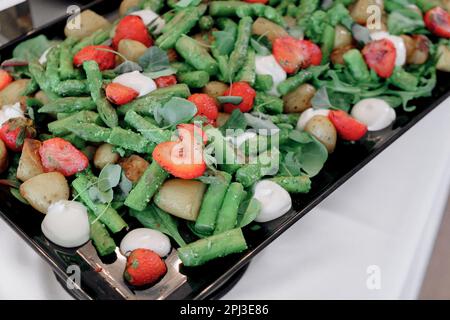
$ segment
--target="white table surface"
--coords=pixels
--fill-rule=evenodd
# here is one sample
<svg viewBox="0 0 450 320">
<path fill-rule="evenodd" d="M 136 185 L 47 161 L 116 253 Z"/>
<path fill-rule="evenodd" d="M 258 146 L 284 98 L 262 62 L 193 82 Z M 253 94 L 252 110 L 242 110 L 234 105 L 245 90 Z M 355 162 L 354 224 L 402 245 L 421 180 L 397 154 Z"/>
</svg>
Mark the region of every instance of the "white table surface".
<svg viewBox="0 0 450 320">
<path fill-rule="evenodd" d="M 256 257 L 241 280 L 224 298 L 230 299 L 414 299 L 418 294 L 447 198 L 450 179 L 450 125 L 450 101 L 449 99 L 386 150 Z M 3 260 L 0 266 L 0 299 L 69 299 L 68 294 L 59 286 L 46 263 L 19 238 L 4 222 L 0 220 L 0 250 Z M 372 265 L 379 266 L 381 289 L 369 290 L 366 284 L 368 277 L 367 268 Z"/>
</svg>

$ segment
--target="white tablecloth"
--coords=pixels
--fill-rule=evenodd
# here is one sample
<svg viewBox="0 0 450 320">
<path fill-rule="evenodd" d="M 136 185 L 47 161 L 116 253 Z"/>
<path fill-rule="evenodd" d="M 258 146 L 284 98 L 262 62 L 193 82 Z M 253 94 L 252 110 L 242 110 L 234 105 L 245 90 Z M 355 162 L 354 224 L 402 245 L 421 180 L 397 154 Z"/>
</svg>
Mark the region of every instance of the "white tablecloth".
<svg viewBox="0 0 450 320">
<path fill-rule="evenodd" d="M 256 257 L 239 283 L 226 295 L 225 299 L 383 299 L 412 299 L 417 296 L 447 198 L 450 179 L 450 99 L 440 106 L 335 192 L 315 209 L 297 223 Z M 26 298 L 31 299 L 68 299 L 68 295 L 55 280 L 50 269 L 4 222 L 0 220 L 0 250 L 3 258 L 0 267 L 0 299 Z M 367 282 L 369 277 L 381 285 L 379 289 L 368 289 Z"/>
</svg>

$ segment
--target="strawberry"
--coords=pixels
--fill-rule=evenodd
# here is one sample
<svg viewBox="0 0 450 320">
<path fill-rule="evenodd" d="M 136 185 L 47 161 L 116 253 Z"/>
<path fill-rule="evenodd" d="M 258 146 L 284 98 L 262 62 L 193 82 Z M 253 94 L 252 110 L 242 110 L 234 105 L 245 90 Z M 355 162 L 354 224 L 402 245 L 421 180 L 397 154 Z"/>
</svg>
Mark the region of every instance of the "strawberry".
<svg viewBox="0 0 450 320">
<path fill-rule="evenodd" d="M 137 41 L 142 43 L 147 47 L 153 46 L 153 40 L 149 34 L 146 26 L 140 17 L 132 15 L 124 17 L 118 24 L 116 28 L 114 37 L 112 41 L 113 48 L 118 48 L 119 42 L 124 39 L 129 39 Z"/>
<path fill-rule="evenodd" d="M 124 273 L 124 277 L 127 282 L 132 285 L 138 287 L 150 285 L 154 284 L 166 274 L 167 268 L 163 260 L 154 252 L 150 250 L 146 249 L 136 249 L 132 251 L 127 260 L 126 267 Z"/>
<path fill-rule="evenodd" d="M 394 70 L 395 66 L 396 56 L 396 50 L 394 44 L 390 40 L 386 39 L 382 39 L 377 41 L 373 41 L 369 43 L 363 48 L 362 53 L 366 62 L 368 66 L 372 69 L 382 78 L 389 78 L 392 74 Z"/>
<path fill-rule="evenodd" d="M 85 47 L 78 52 L 74 57 L 73 62 L 75 66 L 80 67 L 83 63 L 85 61 L 93 60 L 97 62 L 101 71 L 105 70 L 115 68 L 115 54 L 111 51 L 114 50 L 110 47 L 105 45 L 99 45 L 97 46 L 91 45 Z M 112 50 L 110 51 L 104 51 L 106 50 Z"/>
<path fill-rule="evenodd" d="M 288 36 L 286 37 L 281 37 L 274 40 L 273 45 L 273 55 L 280 65 L 287 73 L 292 74 L 296 73 L 301 69 L 307 68 L 312 65 L 320 65 L 322 58 L 322 53 L 319 47 L 311 41 L 305 40 L 301 40 Z"/>
<path fill-rule="evenodd" d="M 32 138 L 36 135 L 36 131 L 33 125 L 33 121 L 22 117 L 10 119 L 6 122 L 0 127 L 0 139 L 4 142 L 8 149 L 14 152 L 21 152 L 25 138 Z"/>
<path fill-rule="evenodd" d="M 232 110 L 239 109 L 243 112 L 249 112 L 253 107 L 254 101 L 256 96 L 256 92 L 248 83 L 244 82 L 235 82 L 224 92 L 223 96 L 239 96 L 243 98 L 242 102 L 236 105 L 231 103 L 224 103 L 224 111 L 227 113 L 232 113 Z"/>
<path fill-rule="evenodd" d="M 39 149 L 39 153 L 45 172 L 52 172 L 56 171 L 61 173 L 65 176 L 71 176 L 78 172 L 82 171 L 88 167 L 89 163 L 88 159 L 81 151 L 76 148 L 69 142 L 61 138 L 53 138 L 43 142 Z"/>
<path fill-rule="evenodd" d="M 155 78 L 155 83 L 156 83 L 158 88 L 162 88 L 171 86 L 177 84 L 177 79 L 175 75 L 171 75 L 167 76 L 163 76 L 156 79 Z"/>
<path fill-rule="evenodd" d="M 196 105 L 197 109 L 197 116 L 204 116 L 209 119 L 213 121 L 217 119 L 218 115 L 218 108 L 219 108 L 216 100 L 208 95 L 206 94 L 199 93 L 191 95 L 188 99 L 188 100 Z"/>
<path fill-rule="evenodd" d="M 446 38 L 450 38 L 450 14 L 441 7 L 436 7 L 426 12 L 424 19 L 426 27 L 434 34 L 440 37 Z"/>
<path fill-rule="evenodd" d="M 368 129 L 366 125 L 358 121 L 345 112 L 341 110 L 334 110 L 329 112 L 329 118 L 335 127 L 338 134 L 343 140 L 352 141 L 358 141 L 367 133 Z"/>
<path fill-rule="evenodd" d="M 139 94 L 138 92 L 131 88 L 118 83 L 109 83 L 105 89 L 106 93 L 107 99 L 114 104 L 119 105 L 127 104 L 128 103 L 135 99 Z"/>
<path fill-rule="evenodd" d="M 7 87 L 13 80 L 13 79 L 10 74 L 6 71 L 2 69 L 0 69 L 0 91 Z"/>
<path fill-rule="evenodd" d="M 165 170 L 177 178 L 186 179 L 193 179 L 202 176 L 206 169 L 206 164 L 203 157 L 203 142 L 207 140 L 202 130 L 197 127 L 197 129 L 192 125 L 185 124 L 177 126 L 178 132 L 180 139 L 177 141 L 171 141 L 162 143 L 157 145 L 152 154 L 154 160 Z M 203 137 L 203 141 L 198 138 Z"/>
</svg>

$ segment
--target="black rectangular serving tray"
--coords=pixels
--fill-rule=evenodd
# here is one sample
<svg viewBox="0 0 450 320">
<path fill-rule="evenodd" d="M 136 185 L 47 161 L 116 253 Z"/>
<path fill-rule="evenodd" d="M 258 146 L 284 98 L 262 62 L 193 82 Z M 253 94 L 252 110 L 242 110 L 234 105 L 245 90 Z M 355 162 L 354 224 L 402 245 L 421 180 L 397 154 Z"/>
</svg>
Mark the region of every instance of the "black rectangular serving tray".
<svg viewBox="0 0 450 320">
<path fill-rule="evenodd" d="M 221 288 L 240 270 L 248 265 L 252 258 L 312 209 L 425 116 L 449 96 L 450 83 L 448 74 L 438 73 L 438 85 L 431 97 L 412 102 L 417 106 L 415 111 L 406 113 L 398 107 L 396 120 L 391 128 L 371 134 L 361 142 L 355 143 L 339 142 L 334 153 L 329 158 L 322 172 L 312 179 L 312 189 L 310 194 L 293 196 L 293 210 L 278 219 L 261 225 L 257 228 L 250 226 L 243 230 L 250 249 L 242 253 L 215 260 L 201 267 L 193 268 L 184 268 L 180 263 L 174 250 L 166 261 L 168 273 L 156 286 L 142 290 L 134 290 L 125 285 L 122 277 L 125 261 L 123 257 L 118 255 L 102 261 L 98 257 L 93 246 L 89 243 L 77 250 L 70 250 L 59 247 L 46 240 L 41 231 L 42 214 L 16 200 L 5 187 L 0 187 L 0 216 L 38 253 L 48 262 L 59 279 L 65 282 L 73 269 L 67 269 L 72 265 L 80 266 L 81 273 L 81 287 L 68 291 L 77 299 L 202 299 L 214 297 Z M 1 47 L 0 54 L 2 59 L 9 58 L 14 47 L 22 41 L 43 34 L 51 38 L 62 38 L 67 17 L 63 17 Z M 97 0 L 85 7 L 93 10 L 102 15 L 114 15 L 121 1 L 111 0 Z M 136 222 L 131 221 L 131 226 L 139 226 Z M 117 244 L 123 235 L 118 235 Z M 300 242 L 297 248 L 302 248 Z"/>
</svg>

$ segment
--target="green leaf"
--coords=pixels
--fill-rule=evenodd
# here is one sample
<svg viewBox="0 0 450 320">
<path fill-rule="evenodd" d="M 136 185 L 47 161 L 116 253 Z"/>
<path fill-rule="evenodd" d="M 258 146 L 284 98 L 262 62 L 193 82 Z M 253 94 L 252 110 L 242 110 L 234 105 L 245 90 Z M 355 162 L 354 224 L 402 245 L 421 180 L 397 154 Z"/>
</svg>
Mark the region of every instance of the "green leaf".
<svg viewBox="0 0 450 320">
<path fill-rule="evenodd" d="M 200 4 L 201 0 L 179 0 L 175 5 L 175 7 L 181 8 L 185 8 L 191 6 L 196 6 Z"/>
<path fill-rule="evenodd" d="M 124 172 L 125 171 L 122 171 L 121 180 L 119 184 L 119 186 L 124 195 L 128 195 L 132 189 L 133 188 L 133 184 L 132 183 L 126 176 Z"/>
<path fill-rule="evenodd" d="M 176 241 L 179 246 L 183 246 L 187 244 L 181 236 L 178 230 L 178 221 L 174 217 L 160 209 L 152 204 L 142 211 L 137 211 L 133 209 L 130 209 L 130 215 L 136 218 L 144 227 L 152 229 L 157 230 L 172 237 Z"/>
<path fill-rule="evenodd" d="M 141 66 L 133 61 L 127 60 L 126 61 L 117 66 L 113 71 L 116 73 L 120 74 L 127 73 L 135 71 L 139 71 L 140 72 L 143 70 Z"/>
<path fill-rule="evenodd" d="M 223 134 L 225 134 L 228 129 L 236 130 L 240 129 L 245 130 L 247 127 L 247 121 L 244 115 L 239 109 L 235 109 L 231 114 L 228 120 L 227 121 L 220 129 Z"/>
<path fill-rule="evenodd" d="M 160 108 L 155 109 L 155 119 L 158 121 L 163 123 L 168 126 L 175 126 L 181 123 L 187 122 L 193 118 L 197 113 L 197 109 L 196 105 L 189 101 L 185 99 L 177 97 L 173 97 L 165 104 Z"/>
<path fill-rule="evenodd" d="M 24 41 L 17 45 L 13 51 L 13 58 L 20 60 L 30 61 L 34 60 L 39 59 L 46 50 L 52 46 L 52 43 L 48 40 L 46 36 L 41 35 L 34 38 Z"/>
<path fill-rule="evenodd" d="M 101 171 L 99 175 L 98 182 L 98 189 L 103 192 L 106 192 L 111 189 L 115 187 L 119 184 L 121 177 L 122 170 L 120 166 L 121 165 L 111 164 L 106 165 Z"/>
<path fill-rule="evenodd" d="M 223 56 L 227 56 L 233 51 L 235 44 L 235 34 L 229 30 L 230 31 L 224 30 L 220 31 L 213 31 L 212 33 L 215 39 L 213 46 L 214 46 L 215 50 L 217 50 L 218 55 Z"/>
<path fill-rule="evenodd" d="M 326 87 L 323 87 L 319 89 L 311 100 L 312 107 L 315 109 L 328 109 L 332 107 L 331 103 L 328 96 L 328 92 Z"/>
<path fill-rule="evenodd" d="M 21 195 L 18 189 L 14 188 L 10 188 L 10 193 L 18 200 L 23 203 L 27 205 L 29 205 L 28 201 Z"/>
<path fill-rule="evenodd" d="M 425 25 L 421 15 L 413 10 L 407 8 L 404 8 L 394 11 L 389 14 L 387 23 L 388 27 L 389 33 L 396 35 L 399 35 L 407 33 L 428 33 L 426 29 L 425 30 Z"/>
<path fill-rule="evenodd" d="M 233 105 L 238 105 L 243 101 L 243 97 L 239 96 L 220 96 L 216 98 L 221 104 L 228 103 L 235 104 Z"/>
<path fill-rule="evenodd" d="M 164 70 L 169 68 L 170 64 L 169 59 L 167 53 L 163 50 L 156 46 L 151 46 L 153 47 L 148 48 L 145 52 L 138 60 L 139 65 L 143 68 L 146 73 L 156 72 Z"/>
<path fill-rule="evenodd" d="M 251 46 L 255 51 L 257 55 L 264 56 L 271 55 L 271 53 L 270 49 L 263 45 L 255 39 L 251 38 L 250 41 Z"/>
<path fill-rule="evenodd" d="M 298 159 L 302 169 L 311 177 L 315 176 L 322 170 L 323 166 L 328 158 L 328 152 L 325 146 L 315 138 L 312 135 L 311 137 L 313 141 L 309 143 L 301 145 L 301 153 Z"/>
<path fill-rule="evenodd" d="M 172 67 L 168 67 L 168 68 L 159 71 L 151 72 L 147 72 L 143 74 L 147 76 L 148 77 L 154 79 L 156 79 L 160 77 L 167 76 L 171 75 L 176 74 L 177 71 L 173 68 Z"/>
<path fill-rule="evenodd" d="M 308 134 L 309 133 L 302 131 L 294 130 L 289 133 L 289 138 L 292 140 L 302 144 L 305 144 L 313 142 L 312 136 Z"/>
<path fill-rule="evenodd" d="M 252 197 L 242 203 L 239 209 L 238 221 L 237 225 L 240 229 L 248 225 L 256 219 L 256 218 L 259 214 L 261 210 L 262 206 L 261 202 L 257 199 Z"/>
<path fill-rule="evenodd" d="M 258 130 L 261 129 L 266 130 L 270 130 L 272 135 L 273 134 L 276 132 L 274 131 L 279 132 L 279 129 L 271 120 L 258 117 L 252 115 L 248 113 L 244 113 L 244 116 L 248 126 Z"/>
<path fill-rule="evenodd" d="M 114 194 L 112 189 L 110 189 L 104 192 L 99 190 L 99 188 L 95 186 L 93 186 L 88 190 L 88 194 L 90 198 L 94 203 L 99 202 L 103 204 L 109 203 L 113 200 Z"/>
</svg>

